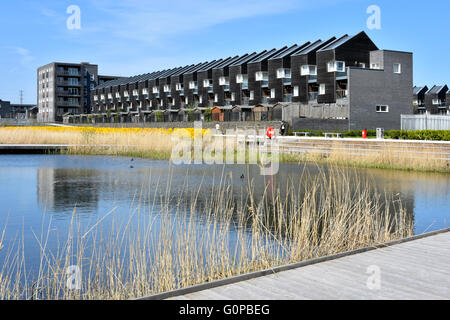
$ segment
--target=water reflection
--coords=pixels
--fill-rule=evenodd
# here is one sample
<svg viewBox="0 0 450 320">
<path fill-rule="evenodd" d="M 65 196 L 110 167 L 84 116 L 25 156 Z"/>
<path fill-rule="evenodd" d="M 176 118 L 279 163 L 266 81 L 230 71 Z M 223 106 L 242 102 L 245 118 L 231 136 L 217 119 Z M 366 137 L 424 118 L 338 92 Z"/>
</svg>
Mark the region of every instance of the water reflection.
<svg viewBox="0 0 450 320">
<path fill-rule="evenodd" d="M 98 171 L 79 169 L 73 169 L 39 168 L 37 171 L 37 189 L 38 201 L 41 207 L 53 213 L 71 211 L 76 207 L 85 211 L 96 212 L 98 208 L 100 186 L 101 182 L 99 178 L 100 174 Z"/>
<path fill-rule="evenodd" d="M 38 225 L 39 219 L 46 210 L 60 219 L 69 219 L 76 206 L 77 213 L 89 216 L 102 215 L 116 207 L 126 214 L 133 206 L 151 204 L 158 205 L 167 202 L 174 206 L 182 200 L 190 199 L 198 193 L 198 204 L 206 203 L 217 190 L 219 183 L 230 187 L 236 200 L 236 206 L 243 205 L 240 199 L 249 193 L 249 182 L 253 187 L 254 197 L 259 200 L 265 192 L 267 205 L 277 196 L 283 196 L 288 188 L 296 188 L 297 192 L 306 193 L 310 191 L 300 189 L 302 179 L 306 179 L 305 171 L 312 179 L 322 173 L 326 175 L 327 168 L 312 165 L 300 166 L 293 164 L 284 164 L 280 166 L 279 174 L 273 177 L 261 176 L 258 166 L 179 166 L 171 167 L 167 161 L 134 160 L 130 169 L 130 159 L 124 158 L 99 157 L 41 156 L 5 156 L 0 158 L 0 197 L 3 213 L 9 212 L 19 219 L 30 214 L 34 216 Z M 400 204 L 414 217 L 417 233 L 444 228 L 450 218 L 450 179 L 449 175 L 381 170 L 359 170 L 349 169 L 349 180 L 346 184 L 353 192 L 360 188 L 369 188 L 372 193 L 379 192 L 389 198 L 401 199 Z M 36 201 L 30 196 L 34 189 L 37 196 Z M 357 184 L 361 179 L 367 183 Z"/>
</svg>

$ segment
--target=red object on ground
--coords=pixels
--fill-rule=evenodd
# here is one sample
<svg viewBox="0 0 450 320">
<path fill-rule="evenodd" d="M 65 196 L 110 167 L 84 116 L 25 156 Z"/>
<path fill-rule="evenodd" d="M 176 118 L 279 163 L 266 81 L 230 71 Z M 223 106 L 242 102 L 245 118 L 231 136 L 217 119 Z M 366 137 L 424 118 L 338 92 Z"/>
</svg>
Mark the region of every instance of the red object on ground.
<svg viewBox="0 0 450 320">
<path fill-rule="evenodd" d="M 367 130 L 363 130 L 362 133 L 362 137 L 363 139 L 367 139 Z"/>
<path fill-rule="evenodd" d="M 275 129 L 273 127 L 269 127 L 266 133 L 269 139 L 272 139 L 275 135 Z"/>
</svg>

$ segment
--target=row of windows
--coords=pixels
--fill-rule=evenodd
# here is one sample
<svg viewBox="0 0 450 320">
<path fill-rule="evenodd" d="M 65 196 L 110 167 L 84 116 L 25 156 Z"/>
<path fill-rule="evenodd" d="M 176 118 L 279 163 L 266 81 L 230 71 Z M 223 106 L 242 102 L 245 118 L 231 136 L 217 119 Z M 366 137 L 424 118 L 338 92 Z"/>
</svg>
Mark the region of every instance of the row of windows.
<svg viewBox="0 0 450 320">
<path fill-rule="evenodd" d="M 333 61 L 328 64 L 328 72 L 346 72 L 345 62 L 337 61 Z M 313 65 L 305 65 L 301 67 L 301 76 L 317 76 L 317 67 Z M 281 68 L 277 70 L 277 78 L 291 78 L 291 69 Z M 255 77 L 256 81 L 268 81 L 268 73 L 259 71 L 260 72 L 256 72 Z M 248 75 L 238 74 L 236 77 L 236 83 L 241 84 L 248 84 Z M 219 77 L 219 86 L 228 86 L 230 82 L 228 77 Z M 193 90 L 198 89 L 197 81 L 189 81 L 189 89 Z M 212 81 L 209 79 L 205 79 L 203 82 L 203 87 L 208 88 L 212 86 Z M 394 73 L 401 73 L 401 64 L 397 63 L 394 66 Z M 183 91 L 183 84 L 179 83 L 175 85 L 177 91 Z M 151 89 L 154 94 L 158 94 L 160 90 L 158 86 L 156 86 Z M 163 90 L 166 92 L 171 92 L 170 85 L 165 85 Z M 321 84 L 321 88 L 319 94 L 325 94 L 325 86 Z M 373 69 L 379 68 L 379 64 L 373 64 Z M 90 89 L 93 89 L 92 84 Z M 363 64 L 360 66 L 365 67 Z M 147 92 L 143 94 L 149 94 Z"/>
</svg>

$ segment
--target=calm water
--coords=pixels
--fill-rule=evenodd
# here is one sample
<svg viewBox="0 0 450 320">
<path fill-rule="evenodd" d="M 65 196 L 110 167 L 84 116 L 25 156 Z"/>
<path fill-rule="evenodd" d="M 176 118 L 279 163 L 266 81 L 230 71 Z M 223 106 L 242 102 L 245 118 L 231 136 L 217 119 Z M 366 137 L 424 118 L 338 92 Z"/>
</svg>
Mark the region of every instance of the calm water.
<svg viewBox="0 0 450 320">
<path fill-rule="evenodd" d="M 282 164 L 278 175 L 269 180 L 259 175 L 259 168 L 235 165 L 226 167 L 201 165 L 195 166 L 177 166 L 170 168 L 168 161 L 159 161 L 125 158 L 103 157 L 53 156 L 0 156 L 0 234 L 7 222 L 6 242 L 24 236 L 28 258 L 32 260 L 39 258 L 39 247 L 36 239 L 42 232 L 43 220 L 52 220 L 52 230 L 64 235 L 68 228 L 74 211 L 81 220 L 90 223 L 100 220 L 115 208 L 115 214 L 126 218 L 151 199 L 165 198 L 170 193 L 169 202 L 175 204 L 185 197 L 192 197 L 191 193 L 186 192 L 186 183 L 192 187 L 193 193 L 201 185 L 204 191 L 200 195 L 200 201 L 206 201 L 213 186 L 218 184 L 223 173 L 231 179 L 236 197 L 246 193 L 247 178 L 254 179 L 256 191 L 262 193 L 268 183 L 282 188 L 291 177 L 298 177 L 303 168 L 292 164 Z M 367 177 L 372 185 L 379 190 L 401 198 L 404 205 L 408 211 L 414 214 L 416 234 L 448 227 L 450 219 L 450 175 L 401 172 L 382 170 L 358 170 L 362 175 Z M 154 205 L 148 210 L 158 211 L 159 200 L 153 201 Z M 314 174 L 318 168 L 308 165 L 307 170 Z M 241 179 L 243 173 L 245 178 Z"/>
</svg>

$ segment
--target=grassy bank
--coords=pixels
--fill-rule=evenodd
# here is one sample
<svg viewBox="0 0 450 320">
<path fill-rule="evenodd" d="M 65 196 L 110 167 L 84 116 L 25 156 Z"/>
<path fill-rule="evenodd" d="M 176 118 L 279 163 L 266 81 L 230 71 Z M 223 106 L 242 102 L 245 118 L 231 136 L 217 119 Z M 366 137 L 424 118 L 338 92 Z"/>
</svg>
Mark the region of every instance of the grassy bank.
<svg viewBox="0 0 450 320">
<path fill-rule="evenodd" d="M 87 128 L 73 127 L 67 128 L 47 127 L 18 128 L 0 128 L 0 144 L 64 144 L 70 146 L 66 153 L 76 155 L 104 155 L 136 157 L 165 160 L 171 159 L 173 148 L 180 142 L 180 138 L 184 139 L 186 143 L 191 143 L 194 135 L 194 129 L 155 129 L 133 128 Z M 324 151 L 312 150 L 305 154 L 280 154 L 280 162 L 316 162 L 335 165 L 354 166 L 365 168 L 371 168 L 450 173 L 450 161 L 436 160 L 428 154 L 430 149 L 417 147 L 409 150 L 403 146 L 396 147 L 388 144 L 382 146 L 381 152 L 373 153 L 362 151 L 357 154 L 350 152 L 338 141 L 333 143 L 332 151 L 324 155 Z M 211 139 L 211 130 L 203 130 L 202 134 L 204 138 L 203 145 L 204 149 L 210 148 L 217 143 Z M 240 152 L 240 147 L 232 146 L 236 153 Z M 247 151 L 246 157 L 247 161 L 250 156 Z M 218 148 L 223 150 L 224 146 Z"/>
<path fill-rule="evenodd" d="M 429 154 L 430 149 L 421 147 L 407 148 L 400 146 L 384 145 L 379 152 L 373 153 L 361 151 L 356 153 L 346 148 L 342 141 L 335 141 L 329 152 L 315 151 L 313 150 L 305 154 L 294 154 L 284 153 L 280 155 L 281 162 L 296 162 L 301 163 L 308 162 L 333 165 L 350 167 L 383 169 L 424 172 L 446 173 L 450 173 L 450 161 L 443 160 Z"/>
<path fill-rule="evenodd" d="M 32 273 L 26 268 L 26 250 L 19 234 L 17 241 L 3 241 L 2 256 L 5 262 L 0 267 L 0 299 L 126 299 L 139 297 L 278 266 L 379 244 L 413 235 L 414 217 L 403 207 L 401 199 L 387 197 L 383 190 L 376 190 L 360 175 L 336 168 L 330 168 L 312 176 L 306 171 L 294 176 L 286 186 L 275 185 L 268 179 L 263 195 L 255 193 L 254 181 L 248 181 L 244 191 L 232 189 L 226 175 L 219 176 L 211 187 L 186 182 L 177 192 L 172 194 L 169 181 L 167 185 L 158 185 L 155 197 L 149 196 L 147 187 L 143 186 L 125 221 L 115 218 L 114 210 L 87 227 L 80 223 L 74 210 L 68 234 L 60 239 L 60 245 L 55 253 L 48 249 L 48 241 L 53 227 L 51 221 L 42 224 L 49 228 L 35 234 L 41 256 L 39 269 Z M 71 290 L 67 286 L 67 269 L 75 265 L 81 270 L 80 290 Z M 205 193 L 213 196 L 202 197 Z"/>
</svg>

